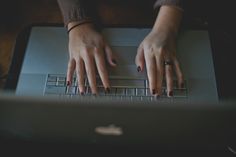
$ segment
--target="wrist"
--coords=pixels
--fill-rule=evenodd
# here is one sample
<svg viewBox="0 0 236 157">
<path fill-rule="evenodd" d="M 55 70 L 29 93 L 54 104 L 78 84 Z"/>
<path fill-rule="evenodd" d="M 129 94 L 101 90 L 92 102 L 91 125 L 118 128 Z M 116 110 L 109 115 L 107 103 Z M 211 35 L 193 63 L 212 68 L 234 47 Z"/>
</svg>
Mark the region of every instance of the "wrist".
<svg viewBox="0 0 236 157">
<path fill-rule="evenodd" d="M 155 23 L 153 27 L 153 31 L 155 32 L 159 32 L 177 34 L 178 32 L 180 23 L 182 19 L 182 12 L 181 10 L 176 8 L 177 7 L 169 6 L 162 6 L 160 9 L 159 13 L 156 19 Z"/>
<path fill-rule="evenodd" d="M 68 35 L 73 29 L 78 29 L 78 27 L 91 27 L 93 25 L 91 20 L 85 20 L 81 21 L 75 21 L 68 23 L 67 27 L 67 31 Z"/>
</svg>

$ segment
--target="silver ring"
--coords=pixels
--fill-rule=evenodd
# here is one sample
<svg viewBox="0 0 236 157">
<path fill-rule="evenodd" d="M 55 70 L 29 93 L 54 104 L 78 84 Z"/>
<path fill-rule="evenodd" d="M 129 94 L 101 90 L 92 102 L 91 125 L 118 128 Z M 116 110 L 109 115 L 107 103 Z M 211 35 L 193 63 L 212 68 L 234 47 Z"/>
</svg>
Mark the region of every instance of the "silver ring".
<svg viewBox="0 0 236 157">
<path fill-rule="evenodd" d="M 164 65 L 166 66 L 169 65 L 173 65 L 173 62 L 171 61 L 164 61 Z"/>
</svg>

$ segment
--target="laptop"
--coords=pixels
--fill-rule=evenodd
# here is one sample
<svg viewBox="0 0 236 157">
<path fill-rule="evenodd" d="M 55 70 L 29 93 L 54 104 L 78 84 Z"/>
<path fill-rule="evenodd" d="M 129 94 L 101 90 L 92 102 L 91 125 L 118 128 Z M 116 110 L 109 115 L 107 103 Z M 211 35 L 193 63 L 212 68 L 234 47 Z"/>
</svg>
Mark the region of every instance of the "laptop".
<svg viewBox="0 0 236 157">
<path fill-rule="evenodd" d="M 24 58 L 22 62 L 17 64 L 13 64 L 13 66 L 18 66 L 18 69 L 15 67 L 8 80 L 7 85 L 14 89 L 16 95 L 27 96 L 42 96 L 65 97 L 70 98 L 79 97 L 83 98 L 90 95 L 89 85 L 87 80 L 85 81 L 86 91 L 86 96 L 81 97 L 78 93 L 76 77 L 73 80 L 72 86 L 67 87 L 65 82 L 68 59 L 68 37 L 64 27 L 42 26 L 33 26 L 28 32 L 28 42 L 25 43 Z M 177 88 L 175 79 L 174 92 L 174 97 L 170 99 L 166 95 L 166 91 L 165 82 L 163 82 L 163 94 L 158 102 L 170 102 L 183 101 L 192 102 L 201 101 L 218 102 L 219 100 L 217 89 L 216 78 L 214 68 L 211 45 L 208 30 L 188 29 L 180 32 L 177 42 L 177 56 L 181 64 L 185 80 L 185 86 L 182 90 Z M 117 28 L 112 27 L 101 30 L 103 35 L 110 45 L 117 58 L 118 64 L 117 68 L 112 68 L 108 67 L 109 78 L 111 83 L 111 93 L 107 95 L 104 91 L 98 76 L 97 83 L 99 96 L 109 99 L 136 99 L 142 101 L 155 101 L 149 92 L 148 83 L 146 72 L 138 73 L 134 60 L 139 45 L 151 29 L 149 28 Z"/>
<path fill-rule="evenodd" d="M 103 94 L 101 90 L 99 97 L 94 97 L 89 94 L 89 85 L 85 96 L 81 96 L 77 93 L 76 78 L 74 78 L 74 85 L 69 88 L 65 86 L 65 75 L 67 67 L 68 55 L 67 51 L 68 37 L 63 27 L 47 26 L 35 26 L 28 30 L 17 40 L 20 45 L 16 45 L 16 50 L 20 50 L 14 56 L 19 58 L 13 62 L 7 84 L 8 89 L 15 90 L 11 95 L 1 96 L 0 101 L 0 130 L 2 141 L 9 141 L 17 144 L 21 143 L 29 145 L 36 143 L 36 146 L 40 145 L 69 146 L 75 146 L 87 151 L 93 148 L 99 151 L 101 147 L 106 153 L 107 148 L 121 150 L 129 148 L 134 151 L 139 150 L 166 150 L 193 150 L 198 151 L 200 147 L 215 151 L 219 147 L 225 151 L 234 150 L 235 142 L 235 132 L 234 122 L 236 109 L 233 102 L 227 103 L 221 103 L 218 96 L 216 79 L 213 62 L 212 51 L 208 30 L 188 29 L 180 33 L 178 39 L 178 58 L 181 64 L 185 78 L 185 89 L 175 89 L 173 98 L 167 98 L 164 91 L 160 99 L 156 100 L 148 94 L 148 86 L 146 73 L 137 73 L 134 62 L 137 46 L 150 31 L 150 28 L 105 28 L 102 33 L 109 42 L 114 52 L 118 56 L 119 66 L 115 69 L 109 69 L 109 75 L 113 92 L 109 95 Z M 165 85 L 162 90 L 165 91 Z"/>
</svg>

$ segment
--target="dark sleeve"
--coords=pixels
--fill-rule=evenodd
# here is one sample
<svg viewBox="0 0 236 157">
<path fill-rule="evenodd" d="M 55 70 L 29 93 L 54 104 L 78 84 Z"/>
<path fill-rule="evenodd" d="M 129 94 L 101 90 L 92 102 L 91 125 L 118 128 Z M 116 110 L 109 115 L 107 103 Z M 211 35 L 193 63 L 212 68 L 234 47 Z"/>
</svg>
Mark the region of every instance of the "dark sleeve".
<svg viewBox="0 0 236 157">
<path fill-rule="evenodd" d="M 57 0 L 58 3 L 61 10 L 65 26 L 67 26 L 69 22 L 71 22 L 76 21 L 81 22 L 89 20 L 91 20 L 91 15 L 88 11 L 86 2 L 85 1 L 87 0 Z"/>
<path fill-rule="evenodd" d="M 155 4 L 154 5 L 154 9 L 158 9 L 160 6 L 165 5 L 171 5 L 176 7 L 182 10 L 183 10 L 183 3 L 182 5 L 183 1 L 184 0 L 156 0 Z"/>
</svg>

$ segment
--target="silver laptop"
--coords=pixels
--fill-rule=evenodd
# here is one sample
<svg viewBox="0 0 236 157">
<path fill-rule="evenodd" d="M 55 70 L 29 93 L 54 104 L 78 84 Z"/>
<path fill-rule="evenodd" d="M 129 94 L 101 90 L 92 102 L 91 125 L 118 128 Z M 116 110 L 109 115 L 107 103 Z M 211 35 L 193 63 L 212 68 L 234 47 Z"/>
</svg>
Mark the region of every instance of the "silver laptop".
<svg viewBox="0 0 236 157">
<path fill-rule="evenodd" d="M 77 91 L 76 77 L 74 77 L 74 81 L 72 87 L 66 87 L 66 82 L 65 84 L 68 58 L 68 35 L 67 35 L 64 27 L 32 27 L 27 45 L 24 59 L 16 88 L 16 95 L 33 96 L 56 96 L 69 98 L 80 97 Z M 212 56 L 212 52 L 210 43 L 208 31 L 204 30 L 186 30 L 179 33 L 177 44 L 177 55 L 182 67 L 185 79 L 185 85 L 184 89 L 174 88 L 174 97 L 170 99 L 166 97 L 165 90 L 165 86 L 163 83 L 163 94 L 158 101 L 170 102 L 171 101 L 185 101 L 190 102 L 203 101 L 218 102 L 218 97 L 217 88 Z M 109 74 L 111 85 L 111 93 L 108 95 L 105 94 L 102 87 L 101 81 L 97 80 L 99 93 L 101 97 L 109 99 L 118 99 L 143 100 L 154 101 L 153 97 L 149 93 L 147 77 L 146 72 L 138 73 L 134 61 L 137 49 L 137 48 L 146 35 L 150 32 L 150 28 L 105 28 L 102 32 L 104 36 L 108 41 L 114 52 L 118 58 L 118 64 L 117 68 L 109 69 Z M 90 94 L 89 86 L 86 80 L 86 95 Z M 87 96 L 83 96 L 82 99 Z"/>
<path fill-rule="evenodd" d="M 181 63 L 185 78 L 186 87 L 180 92 L 176 87 L 174 98 L 170 99 L 164 95 L 158 100 L 162 103 L 157 103 L 147 91 L 148 87 L 145 72 L 143 74 L 137 73 L 134 61 L 137 47 L 144 37 L 149 33 L 150 29 L 125 28 L 107 28 L 102 31 L 119 59 L 119 64 L 116 70 L 109 70 L 110 78 L 113 91 L 110 96 L 101 93 L 101 97 L 95 98 L 88 96 L 81 97 L 77 94 L 76 77 L 73 85 L 69 90 L 65 85 L 65 75 L 67 67 L 68 55 L 68 37 L 63 27 L 33 27 L 31 30 L 23 63 L 16 86 L 16 96 L 12 96 L 0 97 L 0 138 L 4 141 L 16 143 L 31 144 L 53 145 L 59 143 L 63 150 L 67 146 L 74 146 L 79 149 L 80 148 L 91 151 L 95 147 L 104 151 L 115 146 L 133 147 L 135 151 L 139 150 L 150 147 L 152 151 L 171 146 L 175 148 L 182 147 L 185 149 L 194 148 L 196 152 L 200 146 L 222 146 L 227 152 L 227 146 L 235 146 L 235 127 L 234 123 L 235 115 L 235 109 L 234 102 L 227 104 L 222 104 L 218 102 L 218 97 L 210 42 L 208 32 L 203 30 L 185 30 L 179 34 L 178 43 L 178 57 Z M 89 96 L 89 86 L 87 94 Z M 202 103 L 207 101 L 212 103 Z"/>
</svg>

